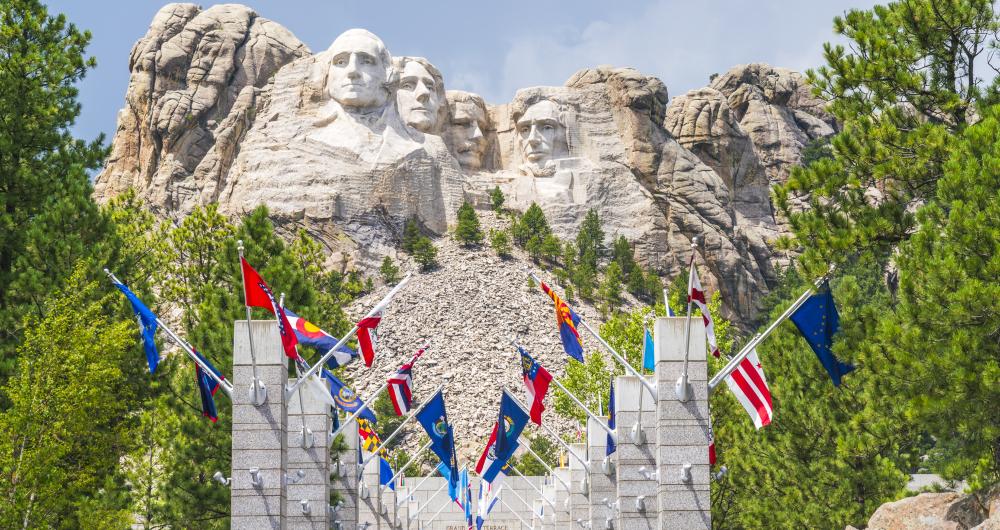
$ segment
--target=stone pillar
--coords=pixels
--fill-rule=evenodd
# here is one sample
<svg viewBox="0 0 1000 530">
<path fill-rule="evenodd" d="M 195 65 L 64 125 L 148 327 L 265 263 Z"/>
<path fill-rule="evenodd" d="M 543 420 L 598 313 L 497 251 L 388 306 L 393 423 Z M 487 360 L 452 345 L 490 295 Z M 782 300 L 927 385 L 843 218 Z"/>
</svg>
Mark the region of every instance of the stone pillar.
<svg viewBox="0 0 1000 530">
<path fill-rule="evenodd" d="M 582 529 L 584 524 L 589 520 L 589 500 L 586 496 L 589 492 L 589 484 L 588 471 L 577 458 L 570 458 L 569 464 L 571 484 L 569 518 L 571 527 Z M 584 461 L 588 461 L 587 445 L 583 443 L 570 444 L 571 450 Z M 590 465 L 592 470 L 594 465 L 591 461 Z"/>
<path fill-rule="evenodd" d="M 674 389 L 675 383 L 683 371 L 685 318 L 657 318 L 654 329 L 654 348 L 656 352 L 656 371 L 659 391 L 657 410 L 658 434 L 657 444 L 659 468 L 658 501 L 659 529 L 707 530 L 711 528 L 710 495 L 710 468 L 708 460 L 708 439 L 709 417 L 705 328 L 697 318 L 691 325 L 688 374 L 692 392 L 690 400 L 683 403 L 678 400 Z M 689 465 L 689 475 L 683 470 Z"/>
<path fill-rule="evenodd" d="M 358 523 L 358 468 L 359 438 L 356 421 L 351 421 L 332 442 L 330 450 L 332 463 L 331 470 L 331 488 L 335 493 L 336 500 L 334 506 L 333 525 L 335 529 L 338 522 L 341 526 L 341 530 L 356 530 Z"/>
<path fill-rule="evenodd" d="M 247 321 L 234 321 L 233 370 L 231 482 L 231 529 L 285 529 L 286 488 L 284 479 L 287 462 L 287 413 L 284 401 L 284 388 L 287 381 L 286 359 L 282 349 L 276 321 L 251 321 L 248 328 L 253 335 L 258 373 L 267 390 L 267 402 L 259 406 L 252 405 L 250 393 L 253 378 Z M 255 487 L 250 470 L 255 470 L 260 482 Z"/>
<path fill-rule="evenodd" d="M 603 419 L 597 420 L 589 417 L 587 427 L 588 453 L 590 460 L 591 471 L 588 475 L 589 489 L 589 518 L 592 530 L 603 530 L 608 528 L 608 520 L 612 521 L 612 527 L 616 515 L 612 507 L 617 497 L 617 486 L 614 465 L 614 457 L 606 457 L 607 441 L 607 434 L 597 421 L 607 425 L 607 421 Z"/>
<path fill-rule="evenodd" d="M 572 490 L 580 486 L 572 482 L 571 467 L 560 467 L 553 469 L 553 473 L 563 480 L 560 483 L 557 479 L 553 479 L 558 485 L 555 489 L 556 495 L 553 503 L 556 507 L 554 515 L 553 525 L 551 528 L 561 529 L 570 527 L 571 521 L 570 517 L 572 508 Z M 571 491 L 567 491 L 562 482 L 569 485 Z M 566 455 L 571 460 L 572 456 Z"/>
<path fill-rule="evenodd" d="M 330 471 L 329 443 L 330 427 L 329 404 L 321 399 L 308 389 L 301 387 L 289 398 L 288 411 L 287 469 L 288 477 L 286 515 L 289 530 L 308 529 L 327 530 L 329 525 Z M 303 425 L 311 432 L 311 445 L 303 448 Z"/>
<path fill-rule="evenodd" d="M 619 434 L 616 455 L 616 468 L 618 515 L 618 528 L 625 530 L 651 530 L 657 527 L 658 521 L 657 515 L 656 446 L 656 408 L 652 397 L 636 376 L 618 376 L 615 381 L 616 430 Z M 642 408 L 642 444 L 633 443 L 631 433 L 633 427 L 639 419 L 640 403 Z"/>
<path fill-rule="evenodd" d="M 358 523 L 359 527 L 368 522 L 367 528 L 374 529 L 385 529 L 389 528 L 383 520 L 379 517 L 378 506 L 378 465 L 377 458 L 371 461 L 363 470 L 359 470 L 360 475 L 359 481 L 367 495 L 358 497 Z M 362 450 L 362 460 L 369 458 L 372 453 Z"/>
</svg>

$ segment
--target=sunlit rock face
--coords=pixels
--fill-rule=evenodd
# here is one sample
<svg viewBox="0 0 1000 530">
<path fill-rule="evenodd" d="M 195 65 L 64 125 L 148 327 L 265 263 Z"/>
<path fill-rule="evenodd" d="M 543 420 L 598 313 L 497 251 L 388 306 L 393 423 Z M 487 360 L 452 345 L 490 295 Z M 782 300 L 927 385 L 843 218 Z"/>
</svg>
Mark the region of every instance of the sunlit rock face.
<svg viewBox="0 0 1000 530">
<path fill-rule="evenodd" d="M 132 51 L 130 84 L 109 161 L 95 183 L 95 196 L 104 201 L 132 186 L 162 216 L 182 216 L 196 206 L 216 202 L 225 214 L 241 215 L 264 203 L 282 233 L 304 229 L 325 244 L 333 267 L 372 267 L 386 255 L 395 255 L 403 224 L 412 217 L 430 234 L 445 235 L 463 200 L 487 209 L 490 189 L 501 188 L 511 209 L 522 210 L 534 202 L 541 206 L 558 236 L 573 239 L 589 209 L 599 212 L 608 238 L 626 236 L 641 263 L 668 278 L 681 274 L 690 256 L 693 236 L 704 242 L 696 259 L 708 289 L 722 291 L 725 315 L 743 324 L 752 320 L 786 256 L 773 254 L 771 242 L 788 230 L 771 205 L 770 186 L 783 182 L 808 143 L 836 132 L 836 125 L 797 73 L 760 64 L 740 66 L 714 79 L 711 86 L 669 100 L 664 82 L 630 68 L 597 67 L 579 71 L 562 86 L 523 88 L 508 103 L 490 104 L 474 93 L 446 89 L 447 78 L 428 58 L 392 55 L 379 37 L 363 29 L 344 30 L 325 51 L 313 54 L 284 28 L 239 5 L 222 5 L 203 10 L 189 3 L 165 6 Z"/>
</svg>

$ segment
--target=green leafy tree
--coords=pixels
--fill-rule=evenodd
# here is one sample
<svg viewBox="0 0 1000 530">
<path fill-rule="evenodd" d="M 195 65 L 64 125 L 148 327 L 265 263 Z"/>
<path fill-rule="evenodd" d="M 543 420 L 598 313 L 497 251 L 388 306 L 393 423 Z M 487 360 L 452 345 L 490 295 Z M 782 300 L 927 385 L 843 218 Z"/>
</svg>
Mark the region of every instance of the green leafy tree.
<svg viewBox="0 0 1000 530">
<path fill-rule="evenodd" d="M 0 3 L 0 115 L 4 124 L 0 129 L 0 301 L 0 385 L 11 374 L 16 364 L 16 348 L 23 334 L 22 319 L 27 313 L 42 316 L 41 304 L 46 294 L 56 289 L 75 266 L 78 258 L 108 253 L 102 242 L 106 227 L 93 200 L 88 171 L 98 168 L 107 151 L 102 145 L 103 136 L 89 144 L 74 138 L 69 129 L 80 112 L 75 84 L 97 63 L 84 55 L 91 37 L 89 32 L 79 30 L 62 15 L 50 15 L 41 2 L 30 0 L 12 0 Z"/>
<path fill-rule="evenodd" d="M 914 228 L 913 205 L 932 198 L 957 134 L 967 127 L 974 115 L 982 112 L 982 102 L 996 99 L 996 78 L 988 83 L 977 73 L 986 68 L 999 26 L 992 1 L 980 0 L 953 2 L 917 0 L 894 2 L 868 10 L 852 10 L 834 20 L 834 30 L 848 41 L 848 45 L 825 45 L 825 65 L 807 75 L 817 94 L 829 102 L 827 109 L 843 128 L 832 140 L 829 157 L 820 157 L 808 166 L 794 170 L 786 185 L 776 190 L 777 203 L 790 220 L 797 244 L 803 249 L 803 262 L 816 274 L 858 252 L 870 249 L 886 257 Z M 808 209 L 799 212 L 791 199 L 797 195 L 808 202 Z"/>
<path fill-rule="evenodd" d="M 28 316 L 24 341 L 18 348 L 23 360 L 4 390 L 13 405 L 0 415 L 0 492 L 5 500 L 0 505 L 0 526 L 7 528 L 119 528 L 129 523 L 129 500 L 119 463 L 133 443 L 131 434 L 135 426 L 132 413 L 143 402 L 131 393 L 135 388 L 122 366 L 146 364 L 136 354 L 136 329 L 134 319 L 113 321 L 104 309 L 119 304 L 121 296 L 87 280 L 85 267 L 78 267 L 63 288 L 41 302 L 44 316 Z M 148 371 L 142 381 L 148 381 Z"/>
<path fill-rule="evenodd" d="M 543 211 L 536 203 L 532 203 L 522 216 L 516 221 L 512 227 L 514 240 L 519 245 L 527 249 L 529 242 L 533 239 L 535 239 L 539 248 L 544 238 L 550 234 L 551 230 Z"/>
<path fill-rule="evenodd" d="M 455 231 L 455 238 L 465 246 L 479 245 L 484 238 L 481 228 L 479 219 L 473 207 L 468 202 L 464 202 L 459 208 L 457 214 L 458 222 Z"/>
<path fill-rule="evenodd" d="M 525 435 L 531 449 L 535 454 L 533 455 L 525 451 L 521 457 L 512 459 L 513 467 L 526 476 L 545 476 L 548 472 L 547 468 L 551 469 L 557 466 L 558 462 L 560 447 L 548 437 L 541 434 Z"/>
<path fill-rule="evenodd" d="M 505 198 L 503 193 L 498 186 L 490 191 L 490 196 L 491 206 L 494 212 L 499 214 L 502 210 L 503 205 L 505 201 Z"/>
<path fill-rule="evenodd" d="M 511 256 L 511 245 L 510 240 L 505 231 L 493 229 L 490 233 L 490 243 L 497 255 L 503 258 L 507 258 Z"/>
<path fill-rule="evenodd" d="M 402 248 L 404 251 L 412 254 L 414 251 L 414 247 L 421 237 L 421 231 L 416 219 L 412 218 L 405 223 L 402 241 Z"/>
<path fill-rule="evenodd" d="M 598 268 L 598 260 L 604 253 L 604 234 L 601 221 L 596 209 L 590 209 L 586 215 L 578 233 L 576 240 L 576 245 L 578 250 L 579 264 L 587 266 L 596 271 Z"/>
<path fill-rule="evenodd" d="M 431 240 L 425 236 L 421 236 L 414 245 L 413 250 L 414 258 L 424 271 L 428 271 L 434 268 L 437 264 L 436 258 L 437 256 L 437 249 Z"/>
<path fill-rule="evenodd" d="M 399 279 L 399 268 L 396 266 L 391 257 L 385 255 L 379 270 L 386 284 L 395 284 Z"/>
<path fill-rule="evenodd" d="M 592 300 L 593 298 L 597 276 L 596 270 L 592 268 L 589 264 L 581 263 L 572 269 L 570 275 L 573 283 L 576 287 L 580 297 L 586 300 Z"/>
</svg>

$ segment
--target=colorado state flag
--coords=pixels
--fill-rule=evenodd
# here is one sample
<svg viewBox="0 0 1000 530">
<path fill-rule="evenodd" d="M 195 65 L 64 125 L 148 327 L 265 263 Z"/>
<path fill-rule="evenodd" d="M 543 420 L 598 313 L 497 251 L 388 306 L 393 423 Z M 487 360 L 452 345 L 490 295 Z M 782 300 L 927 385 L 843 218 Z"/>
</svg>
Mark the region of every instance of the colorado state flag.
<svg viewBox="0 0 1000 530">
<path fill-rule="evenodd" d="M 284 307 L 285 313 L 298 341 L 301 345 L 313 348 L 321 355 L 325 354 L 338 343 L 339 339 L 329 334 L 317 326 L 301 317 L 286 307 Z M 335 369 L 345 365 L 357 358 L 357 352 L 344 344 L 335 351 L 326 364 L 330 369 Z"/>
</svg>

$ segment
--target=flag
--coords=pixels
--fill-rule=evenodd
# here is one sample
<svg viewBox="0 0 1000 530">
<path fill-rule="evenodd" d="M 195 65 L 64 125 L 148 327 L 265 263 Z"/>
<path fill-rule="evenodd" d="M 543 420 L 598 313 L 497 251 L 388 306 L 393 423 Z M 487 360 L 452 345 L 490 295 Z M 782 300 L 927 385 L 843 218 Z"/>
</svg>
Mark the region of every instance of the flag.
<svg viewBox="0 0 1000 530">
<path fill-rule="evenodd" d="M 824 282 L 821 288 L 793 313 L 790 318 L 816 354 L 831 378 L 835 386 L 839 386 L 843 376 L 855 369 L 853 365 L 842 362 L 835 358 L 832 352 L 832 344 L 833 338 L 839 328 L 839 316 L 828 283 Z"/>
<path fill-rule="evenodd" d="M 615 401 L 614 380 L 611 379 L 608 404 L 608 412 L 609 416 L 608 423 L 609 428 L 613 431 L 615 430 Z M 615 452 L 617 447 L 614 439 L 611 434 L 607 434 L 606 445 L 606 456 L 609 456 Z"/>
<path fill-rule="evenodd" d="M 509 466 L 509 461 L 519 445 L 518 439 L 529 419 L 528 415 L 505 390 L 501 398 L 500 414 L 482 454 L 477 462 L 476 470 L 485 480 L 492 482 L 495 478 L 504 468 Z"/>
<path fill-rule="evenodd" d="M 319 354 L 324 355 L 338 343 L 339 339 L 331 335 L 298 315 L 286 307 L 284 311 L 299 343 L 303 346 L 314 348 Z M 357 352 L 344 344 L 336 350 L 325 364 L 331 369 L 335 369 L 345 365 L 357 358 Z"/>
<path fill-rule="evenodd" d="M 668 317 L 674 317 L 676 316 L 671 307 L 669 304 L 669 300 L 665 300 L 665 305 Z"/>
<path fill-rule="evenodd" d="M 714 436 L 714 432 L 711 425 L 711 420 L 709 417 L 708 436 L 708 441 L 709 445 L 708 449 L 709 453 L 709 462 L 710 466 L 715 465 L 717 459 L 716 452 Z"/>
<path fill-rule="evenodd" d="M 245 305 L 263 308 L 271 312 L 276 318 L 283 348 L 287 357 L 298 360 L 299 356 L 296 350 L 297 338 L 283 308 L 278 303 L 269 287 L 257 272 L 249 264 L 245 259 L 241 257 L 241 264 L 244 281 Z"/>
<path fill-rule="evenodd" d="M 726 383 L 736 398 L 750 416 L 757 429 L 770 424 L 773 415 L 771 395 L 766 381 L 762 367 L 755 350 L 752 350 L 739 364 L 735 370 L 726 378 Z"/>
<path fill-rule="evenodd" d="M 463 469 L 460 479 L 462 484 L 461 488 L 464 493 L 464 511 L 468 530 L 471 530 L 473 525 L 471 487 L 469 479 L 469 474 L 467 469 Z"/>
<path fill-rule="evenodd" d="M 376 342 L 377 342 L 377 327 L 381 320 L 382 316 L 381 312 L 372 316 L 364 318 L 357 323 L 358 330 L 357 333 L 359 347 L 366 367 L 371 367 L 374 359 Z"/>
<path fill-rule="evenodd" d="M 552 376 L 536 361 L 532 357 L 526 350 L 519 346 L 517 348 L 521 355 L 521 363 L 523 379 L 528 393 L 531 398 L 530 420 L 541 426 L 541 415 L 545 408 L 543 401 L 548 389 Z"/>
<path fill-rule="evenodd" d="M 196 362 L 196 379 L 199 389 L 202 406 L 202 412 L 203 416 L 208 418 L 214 423 L 218 418 L 214 395 L 218 391 L 220 384 L 207 373 Z M 191 349 L 199 359 L 205 363 L 212 372 L 221 379 L 225 378 L 207 359 L 194 349 Z"/>
<path fill-rule="evenodd" d="M 380 486 L 388 486 L 389 489 L 395 491 L 395 485 L 392 480 L 394 473 L 390 464 L 385 458 L 380 456 L 379 474 Z"/>
<path fill-rule="evenodd" d="M 313 395 L 315 399 L 326 403 L 331 407 L 337 407 L 338 405 L 332 395 L 329 387 L 323 383 L 319 373 L 314 373 L 304 380 L 303 384 L 298 387 L 297 391 L 308 389 Z M 300 378 L 311 369 L 309 365 L 302 356 L 294 360 L 295 362 L 298 377 Z"/>
<path fill-rule="evenodd" d="M 651 371 L 655 370 L 655 366 L 654 345 L 652 335 L 647 328 L 644 332 L 643 361 L 643 368 Z"/>
<path fill-rule="evenodd" d="M 388 388 L 390 398 L 397 416 L 403 416 L 410 410 L 412 403 L 412 372 L 413 366 L 417 359 L 425 353 L 427 346 L 420 348 L 410 361 L 406 363 L 392 376 L 388 380 Z"/>
<path fill-rule="evenodd" d="M 449 478 L 450 487 L 454 487 L 457 483 L 458 477 L 458 470 L 454 442 L 454 433 L 452 427 L 447 420 L 445 404 L 442 392 L 439 390 L 424 406 L 415 416 L 431 440 L 431 449 L 438 457 L 440 461 L 448 466 L 450 471 Z"/>
<path fill-rule="evenodd" d="M 330 372 L 324 369 L 321 369 L 322 376 L 330 382 L 330 393 L 336 405 L 341 409 L 350 414 L 358 411 L 364 404 L 357 394 Z M 366 407 L 358 417 L 359 423 L 361 419 L 365 419 L 373 423 L 377 423 L 376 417 L 370 408 Z"/>
<path fill-rule="evenodd" d="M 374 423 L 368 419 L 359 417 L 357 420 L 359 437 L 361 438 L 360 448 L 371 453 L 377 453 L 383 456 L 386 452 L 382 447 L 380 438 L 375 430 Z"/>
<path fill-rule="evenodd" d="M 693 302 L 697 305 L 701 312 L 706 331 L 707 340 L 713 356 L 720 357 L 720 352 L 718 348 L 714 331 L 714 323 L 708 308 L 705 293 L 702 289 L 696 268 L 692 262 L 690 269 L 688 301 Z"/>
<path fill-rule="evenodd" d="M 461 507 L 461 503 L 458 494 L 460 486 L 460 480 L 458 480 L 453 484 L 450 480 L 451 474 L 452 476 L 451 466 L 444 462 L 440 462 L 437 468 L 438 472 L 445 478 L 449 478 L 448 487 L 448 494 L 450 499 Z M 456 472 L 456 473 L 460 478 L 460 473 Z"/>
<path fill-rule="evenodd" d="M 584 362 L 582 342 L 577 327 L 581 318 L 548 286 L 541 281 L 541 288 L 554 302 L 555 311 L 557 324 L 559 328 L 560 336 L 565 353 L 580 362 Z"/>
<path fill-rule="evenodd" d="M 155 335 L 158 325 L 158 319 L 132 291 L 126 286 L 120 282 L 114 281 L 114 285 L 124 294 L 129 301 L 135 314 L 139 326 L 140 334 L 150 373 L 154 373 L 158 365 L 159 360 L 159 356 L 155 341 Z"/>
<path fill-rule="evenodd" d="M 499 473 L 493 482 L 480 478 L 479 486 L 478 513 L 476 519 L 476 529 L 481 530 L 486 518 L 498 502 L 500 492 L 502 488 L 501 480 L 504 475 Z"/>
</svg>

